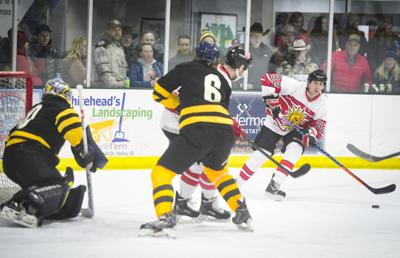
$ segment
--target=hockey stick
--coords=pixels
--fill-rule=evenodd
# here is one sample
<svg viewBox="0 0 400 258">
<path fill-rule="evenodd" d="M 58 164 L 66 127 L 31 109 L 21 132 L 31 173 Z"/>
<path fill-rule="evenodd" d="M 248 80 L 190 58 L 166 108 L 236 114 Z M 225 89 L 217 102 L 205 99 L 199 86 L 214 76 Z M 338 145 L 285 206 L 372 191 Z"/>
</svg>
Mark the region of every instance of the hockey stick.
<svg viewBox="0 0 400 258">
<path fill-rule="evenodd" d="M 397 185 L 393 184 L 380 188 L 374 188 L 369 185 L 362 180 L 353 173 L 346 167 L 335 158 L 332 156 L 321 147 L 317 144 L 315 144 L 314 147 L 324 154 L 340 167 L 351 176 L 355 179 L 361 184 L 369 190 L 375 194 L 382 194 L 389 193 L 395 191 Z M 305 133 L 301 131 L 298 127 L 294 125 L 283 116 L 281 115 L 280 117 L 285 123 L 293 128 L 297 132 L 304 137 Z"/>
<path fill-rule="evenodd" d="M 90 167 L 89 163 L 86 167 L 86 174 L 88 193 L 88 207 L 85 209 L 81 209 L 81 213 L 84 217 L 91 218 L 94 216 L 94 212 L 93 193 L 93 189 L 91 177 Z M 82 91 L 83 87 L 82 85 L 77 85 L 79 103 L 80 111 L 80 116 L 82 121 L 83 131 L 83 140 L 84 154 L 87 155 L 88 151 L 88 145 L 86 127 L 84 112 L 83 97 Z"/>
<path fill-rule="evenodd" d="M 270 160 L 276 165 L 284 171 L 286 172 L 284 173 L 293 177 L 293 178 L 297 178 L 302 176 L 309 172 L 309 171 L 311 168 L 312 167 L 308 164 L 305 164 L 303 165 L 298 169 L 291 172 L 285 167 L 277 161 L 271 156 L 263 149 L 254 142 L 245 136 L 244 139 L 248 142 L 256 149 L 260 152 L 266 157 Z"/>
<path fill-rule="evenodd" d="M 362 158 L 371 162 L 376 162 L 388 159 L 394 157 L 399 156 L 400 154 L 400 152 L 398 152 L 385 156 L 380 157 L 371 155 L 372 154 L 368 154 L 362 151 L 352 144 L 347 144 L 346 146 L 348 150 L 358 157 Z"/>
</svg>

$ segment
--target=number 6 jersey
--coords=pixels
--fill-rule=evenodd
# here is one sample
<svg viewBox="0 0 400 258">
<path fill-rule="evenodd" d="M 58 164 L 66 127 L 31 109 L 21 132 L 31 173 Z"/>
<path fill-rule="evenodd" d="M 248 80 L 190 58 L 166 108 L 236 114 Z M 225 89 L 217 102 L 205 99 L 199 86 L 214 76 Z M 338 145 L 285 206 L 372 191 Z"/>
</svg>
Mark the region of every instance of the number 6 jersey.
<svg viewBox="0 0 400 258">
<path fill-rule="evenodd" d="M 218 66 L 217 69 L 208 66 L 204 62 L 195 60 L 191 62 L 181 64 L 177 66 L 167 74 L 159 79 L 154 87 L 153 99 L 169 109 L 174 109 L 178 108 L 180 112 L 179 128 L 181 129 L 186 126 L 200 123 L 215 126 L 231 128 L 233 122 L 228 110 L 231 91 L 231 81 L 227 72 L 223 66 Z M 179 98 L 178 96 L 177 89 L 179 89 Z"/>
</svg>

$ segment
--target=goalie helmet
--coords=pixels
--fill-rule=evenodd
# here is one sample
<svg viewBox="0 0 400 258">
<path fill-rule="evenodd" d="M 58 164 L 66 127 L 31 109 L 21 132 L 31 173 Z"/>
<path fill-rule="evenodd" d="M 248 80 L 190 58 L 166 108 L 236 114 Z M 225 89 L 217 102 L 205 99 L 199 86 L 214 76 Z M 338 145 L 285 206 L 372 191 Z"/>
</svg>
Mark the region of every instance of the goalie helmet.
<svg viewBox="0 0 400 258">
<path fill-rule="evenodd" d="M 196 49 L 196 56 L 198 59 L 207 61 L 213 63 L 211 64 L 215 64 L 217 61 L 219 57 L 219 52 L 217 47 L 213 44 L 211 44 L 207 42 L 202 42 Z"/>
<path fill-rule="evenodd" d="M 64 97 L 69 101 L 71 101 L 72 97 L 72 92 L 70 86 L 66 82 L 59 78 L 56 78 L 48 80 L 44 88 L 43 92 L 43 96 L 50 94 L 59 96 L 60 95 Z"/>
<path fill-rule="evenodd" d="M 248 69 L 251 64 L 252 60 L 250 53 L 246 53 L 246 51 L 240 46 L 236 46 L 229 49 L 225 57 L 225 63 L 231 67 L 235 69 L 239 69 L 243 64 L 244 66 L 244 70 Z"/>
<path fill-rule="evenodd" d="M 320 70 L 322 69 L 317 69 L 310 73 L 309 73 L 307 81 L 310 83 L 313 81 L 319 81 L 324 83 L 325 86 L 327 81 L 327 76 L 325 72 L 326 71 Z"/>
</svg>

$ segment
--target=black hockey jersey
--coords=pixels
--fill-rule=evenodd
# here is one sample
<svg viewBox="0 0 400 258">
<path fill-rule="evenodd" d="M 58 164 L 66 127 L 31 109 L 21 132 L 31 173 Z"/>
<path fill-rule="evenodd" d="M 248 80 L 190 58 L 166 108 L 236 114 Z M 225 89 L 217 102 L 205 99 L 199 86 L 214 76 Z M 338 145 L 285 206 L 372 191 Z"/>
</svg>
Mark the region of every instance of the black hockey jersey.
<svg viewBox="0 0 400 258">
<path fill-rule="evenodd" d="M 50 95 L 45 95 L 42 101 L 31 108 L 26 117 L 12 129 L 6 141 L 6 147 L 28 141 L 41 144 L 51 151 L 55 155 L 57 155 L 64 144 L 66 140 L 74 147 L 81 143 L 83 136 L 82 122 L 78 114 L 67 100 L 60 96 Z"/>
<path fill-rule="evenodd" d="M 223 126 L 231 126 L 233 122 L 228 110 L 231 91 L 231 82 L 226 71 L 221 65 L 216 69 L 208 66 L 204 63 L 200 61 L 193 61 L 178 65 L 166 75 L 160 78 L 154 86 L 153 99 L 162 104 L 167 108 L 174 109 L 179 106 L 180 110 L 180 122 L 179 126 L 181 129 L 186 126 L 197 123 L 205 123 L 210 125 Z"/>
</svg>

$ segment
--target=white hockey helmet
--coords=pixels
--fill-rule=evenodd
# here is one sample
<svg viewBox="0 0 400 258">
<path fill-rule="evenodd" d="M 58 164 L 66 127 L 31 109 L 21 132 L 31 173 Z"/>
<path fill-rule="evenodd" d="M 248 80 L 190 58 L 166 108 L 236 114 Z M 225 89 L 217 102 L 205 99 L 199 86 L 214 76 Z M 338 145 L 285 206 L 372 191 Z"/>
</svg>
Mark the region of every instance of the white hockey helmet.
<svg viewBox="0 0 400 258">
<path fill-rule="evenodd" d="M 59 96 L 60 95 L 64 97 L 69 101 L 71 101 L 72 97 L 72 92 L 70 87 L 68 83 L 59 78 L 56 78 L 48 80 L 43 90 L 43 96 L 50 94 Z"/>
</svg>

